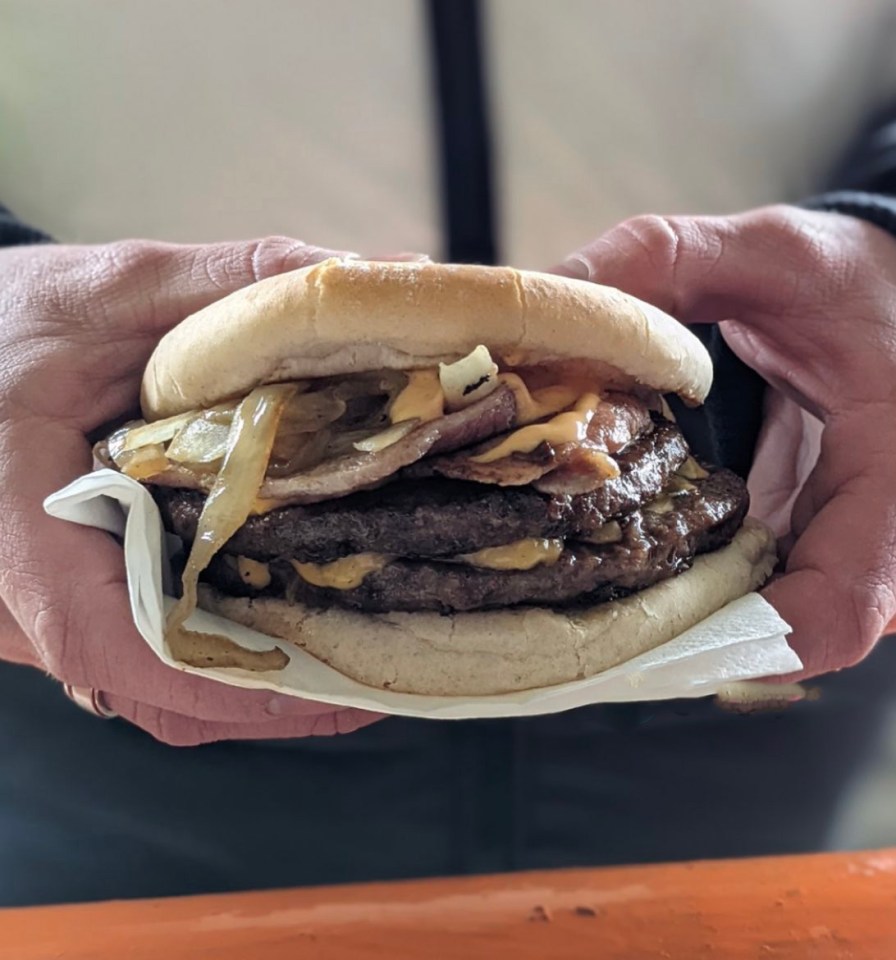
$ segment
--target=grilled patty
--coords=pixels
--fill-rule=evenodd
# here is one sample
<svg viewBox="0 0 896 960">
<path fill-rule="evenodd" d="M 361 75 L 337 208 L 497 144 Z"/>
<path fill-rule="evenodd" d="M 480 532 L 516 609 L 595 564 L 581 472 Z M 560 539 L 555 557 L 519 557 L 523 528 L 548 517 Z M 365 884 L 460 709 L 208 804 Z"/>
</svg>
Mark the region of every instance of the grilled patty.
<svg viewBox="0 0 896 960">
<path fill-rule="evenodd" d="M 531 487 L 503 487 L 435 477 L 422 480 L 399 479 L 380 488 L 316 504 L 287 507 L 249 518 L 223 550 L 263 561 L 286 558 L 307 562 L 327 562 L 357 553 L 376 552 L 410 558 L 439 557 L 471 552 L 527 538 L 574 538 L 588 535 L 609 519 L 626 514 L 656 497 L 688 455 L 686 442 L 676 426 L 664 420 L 616 456 L 621 473 L 592 493 L 570 496 L 541 494 Z M 152 490 L 167 529 L 191 544 L 205 497 L 201 492 L 156 486 Z"/>
<path fill-rule="evenodd" d="M 465 563 L 400 558 L 367 575 L 358 587 L 345 590 L 315 587 L 300 577 L 288 560 L 281 560 L 270 563 L 271 585 L 260 592 L 247 586 L 224 556 L 217 557 L 204 578 L 227 594 L 246 596 L 278 596 L 316 607 L 342 606 L 369 612 L 434 610 L 445 613 L 523 605 L 562 607 L 589 605 L 622 597 L 689 569 L 696 554 L 717 549 L 729 542 L 742 522 L 749 503 L 745 483 L 730 471 L 718 470 L 689 489 L 672 497 L 661 513 L 654 508 L 638 509 L 620 518 L 621 541 L 600 546 L 570 541 L 557 561 L 524 571 L 501 571 L 479 568 Z"/>
</svg>

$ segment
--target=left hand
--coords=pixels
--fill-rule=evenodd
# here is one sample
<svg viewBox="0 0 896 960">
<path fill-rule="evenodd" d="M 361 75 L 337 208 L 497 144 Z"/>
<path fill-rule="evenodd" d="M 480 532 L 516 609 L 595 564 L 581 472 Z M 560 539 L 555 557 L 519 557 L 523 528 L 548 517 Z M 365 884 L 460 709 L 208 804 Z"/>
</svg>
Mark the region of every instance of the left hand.
<svg viewBox="0 0 896 960">
<path fill-rule="evenodd" d="M 854 665 L 868 654 L 896 613 L 896 243 L 887 233 L 856 218 L 779 206 L 728 217 L 639 217 L 621 224 L 569 257 L 559 272 L 615 286 L 662 308 L 686 324 L 718 322 L 731 349 L 770 384 L 765 424 L 749 481 L 756 514 L 784 534 L 785 573 L 767 586 L 763 593 L 794 629 L 789 641 L 805 664 L 799 678 L 816 675 Z"/>
<path fill-rule="evenodd" d="M 130 241 L 100 246 L 37 246 L 0 250 L 0 525 L 0 660 L 35 665 L 63 683 L 98 690 L 111 710 L 165 742 L 182 746 L 225 739 L 266 739 L 346 732 L 377 720 L 377 715 L 262 691 L 238 689 L 163 666 L 137 632 L 131 615 L 122 552 L 115 540 L 101 531 L 58 521 L 43 513 L 43 498 L 91 468 L 91 438 L 134 411 L 144 367 L 159 338 L 186 315 L 254 281 L 318 261 L 335 252 L 277 237 L 245 242 L 189 246 Z"/>
</svg>

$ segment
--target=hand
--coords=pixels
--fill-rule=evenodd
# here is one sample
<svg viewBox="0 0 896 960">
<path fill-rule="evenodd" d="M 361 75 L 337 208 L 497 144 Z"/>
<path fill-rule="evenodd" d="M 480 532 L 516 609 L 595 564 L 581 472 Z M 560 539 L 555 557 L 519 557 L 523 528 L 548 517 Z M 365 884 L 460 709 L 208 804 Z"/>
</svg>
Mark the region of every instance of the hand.
<svg viewBox="0 0 896 960">
<path fill-rule="evenodd" d="M 134 241 L 94 247 L 35 246 L 0 250 L 0 557 L 0 658 L 39 666 L 61 681 L 101 690 L 111 709 L 164 741 L 182 745 L 232 738 L 270 738 L 346 732 L 373 721 L 378 715 L 254 691 L 239 690 L 168 668 L 158 660 L 134 628 L 129 607 L 122 552 L 112 538 L 99 531 L 54 520 L 43 513 L 42 499 L 92 468 L 89 436 L 135 408 L 143 368 L 160 336 L 188 314 L 251 282 L 331 256 L 331 252 L 280 237 L 261 241 L 201 246 L 180 246 Z"/>
<path fill-rule="evenodd" d="M 756 513 L 790 529 L 782 544 L 786 557 L 785 574 L 768 585 L 763 593 L 794 629 L 790 641 L 804 662 L 803 678 L 853 665 L 868 654 L 896 612 L 896 253 L 896 243 L 888 234 L 855 218 L 780 206 L 729 217 L 641 217 L 625 222 L 571 256 L 558 271 L 615 286 L 652 303 L 688 324 L 717 322 L 733 351 L 771 385 L 764 428 L 750 480 Z"/>
</svg>

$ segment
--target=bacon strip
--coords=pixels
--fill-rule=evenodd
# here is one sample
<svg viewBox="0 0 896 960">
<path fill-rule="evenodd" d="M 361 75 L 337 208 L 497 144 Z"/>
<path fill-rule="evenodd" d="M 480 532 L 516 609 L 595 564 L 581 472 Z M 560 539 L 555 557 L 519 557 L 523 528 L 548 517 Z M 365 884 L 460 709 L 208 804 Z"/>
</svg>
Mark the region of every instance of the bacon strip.
<svg viewBox="0 0 896 960">
<path fill-rule="evenodd" d="M 554 494 L 581 494 L 597 489 L 613 472 L 607 456 L 617 453 L 653 426 L 647 406 L 635 397 L 623 394 L 608 394 L 597 409 L 587 431 L 587 439 L 581 442 L 553 445 L 546 442 L 530 453 L 519 453 L 488 463 L 474 462 L 473 457 L 500 443 L 505 437 L 494 438 L 476 448 L 427 461 L 420 468 L 446 477 L 502 486 L 520 486 L 532 484 L 544 492 Z"/>
</svg>

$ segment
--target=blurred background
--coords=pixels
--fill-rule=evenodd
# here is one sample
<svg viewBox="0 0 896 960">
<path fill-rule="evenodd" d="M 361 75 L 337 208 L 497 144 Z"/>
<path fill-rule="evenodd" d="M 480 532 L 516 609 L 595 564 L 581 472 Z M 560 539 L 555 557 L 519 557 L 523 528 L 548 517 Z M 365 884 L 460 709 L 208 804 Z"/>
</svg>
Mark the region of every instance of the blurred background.
<svg viewBox="0 0 896 960">
<path fill-rule="evenodd" d="M 833 849 L 853 850 L 879 848 L 896 844 L 896 706 L 891 705 L 880 744 L 865 772 L 847 792 L 841 811 L 841 816 L 832 836 L 831 845 Z"/>
<path fill-rule="evenodd" d="M 822 4 L 809 0 L 489 0 L 479 5 L 483 25 L 481 59 L 465 48 L 437 50 L 430 23 L 451 5 L 410 0 L 152 0 L 0 0 L 0 201 L 62 241 L 93 242 L 137 236 L 174 241 L 205 241 L 283 233 L 317 244 L 376 255 L 406 249 L 462 259 L 495 259 L 526 267 L 546 267 L 615 223 L 638 213 L 723 213 L 767 203 L 798 200 L 826 187 L 831 171 L 875 111 L 896 104 L 896 24 L 891 0 Z M 873 698 L 889 716 L 879 743 L 846 790 L 830 844 L 847 848 L 896 844 L 896 678 L 878 678 L 872 694 L 856 683 L 844 696 Z M 450 184 L 473 195 L 474 222 L 467 225 L 445 194 Z M 433 64 L 453 59 L 453 78 L 445 80 Z M 481 110 L 463 114 L 472 93 Z"/>
</svg>

